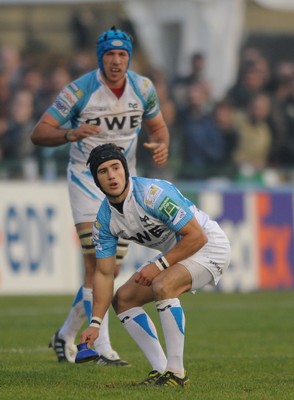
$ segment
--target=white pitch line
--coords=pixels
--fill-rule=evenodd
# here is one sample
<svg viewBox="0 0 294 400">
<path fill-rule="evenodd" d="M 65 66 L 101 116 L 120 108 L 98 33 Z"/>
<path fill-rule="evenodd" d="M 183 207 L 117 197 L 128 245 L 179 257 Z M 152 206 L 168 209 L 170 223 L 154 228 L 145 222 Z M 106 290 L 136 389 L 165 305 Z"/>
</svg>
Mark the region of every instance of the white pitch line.
<svg viewBox="0 0 294 400">
<path fill-rule="evenodd" d="M 38 346 L 37 346 L 33 348 L 1 348 L 0 346 L 0 353 L 15 353 L 19 354 L 32 353 L 43 353 L 48 351 L 48 347 Z"/>
<path fill-rule="evenodd" d="M 25 311 L 25 315 L 27 316 L 44 315 L 48 315 L 65 314 L 68 312 L 68 308 L 64 307 L 48 308 L 36 307 L 32 308 L 26 308 Z M 0 317 L 15 316 L 23 316 L 24 314 L 24 309 L 22 308 L 8 308 L 0 311 Z"/>
</svg>

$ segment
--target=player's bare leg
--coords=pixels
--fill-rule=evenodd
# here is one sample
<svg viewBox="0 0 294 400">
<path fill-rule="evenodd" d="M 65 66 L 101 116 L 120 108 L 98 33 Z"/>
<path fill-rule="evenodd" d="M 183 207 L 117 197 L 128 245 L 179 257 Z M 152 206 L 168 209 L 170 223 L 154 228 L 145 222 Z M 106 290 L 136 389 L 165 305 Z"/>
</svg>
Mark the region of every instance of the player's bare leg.
<svg viewBox="0 0 294 400">
<path fill-rule="evenodd" d="M 96 266 L 96 262 L 95 251 L 92 239 L 92 223 L 83 223 L 75 225 L 79 236 L 83 254 L 83 258 L 85 269 L 84 284 L 79 289 L 76 295 L 68 315 L 63 325 L 55 334 L 48 345 L 55 350 L 59 362 L 74 362 L 77 350 L 74 343 L 77 334 L 86 320 L 90 323 L 92 315 L 92 286 L 93 278 Z M 121 360 L 117 352 L 113 350 L 110 340 L 109 329 L 108 312 L 104 318 L 101 326 L 99 338 L 95 342 L 95 349 L 99 356 L 97 360 L 97 364 L 102 365 L 109 365 L 124 366 L 129 364 L 125 361 Z M 116 274 L 119 272 L 119 266 L 118 264 Z"/>
</svg>

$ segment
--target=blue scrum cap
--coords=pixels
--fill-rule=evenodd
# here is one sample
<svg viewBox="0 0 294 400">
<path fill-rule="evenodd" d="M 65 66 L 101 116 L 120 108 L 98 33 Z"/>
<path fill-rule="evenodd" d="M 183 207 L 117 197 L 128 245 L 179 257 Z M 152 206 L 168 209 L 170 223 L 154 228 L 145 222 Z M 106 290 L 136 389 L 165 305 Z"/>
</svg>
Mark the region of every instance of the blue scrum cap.
<svg viewBox="0 0 294 400">
<path fill-rule="evenodd" d="M 106 31 L 99 36 L 97 41 L 96 46 L 98 61 L 98 66 L 103 73 L 104 71 L 102 60 L 104 53 L 110 50 L 115 49 L 123 49 L 127 51 L 129 55 L 129 59 L 128 68 L 131 61 L 132 55 L 132 41 L 131 36 L 124 32 L 115 28 L 115 25 L 111 29 Z"/>
</svg>

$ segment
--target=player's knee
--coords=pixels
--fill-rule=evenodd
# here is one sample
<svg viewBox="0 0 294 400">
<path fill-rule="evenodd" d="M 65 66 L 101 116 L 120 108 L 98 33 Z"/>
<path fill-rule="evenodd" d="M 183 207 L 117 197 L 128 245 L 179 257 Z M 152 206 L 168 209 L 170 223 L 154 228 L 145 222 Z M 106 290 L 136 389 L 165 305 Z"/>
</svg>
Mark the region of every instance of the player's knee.
<svg viewBox="0 0 294 400">
<path fill-rule="evenodd" d="M 164 299 L 169 297 L 170 295 L 170 289 L 168 285 L 164 283 L 165 282 L 161 279 L 154 279 L 152 283 L 152 288 L 155 300 L 156 299 Z"/>
<path fill-rule="evenodd" d="M 129 297 L 127 291 L 123 290 L 123 288 L 119 288 L 116 292 L 113 298 L 112 303 L 113 309 L 115 310 L 116 314 L 118 314 L 130 308 L 131 306 L 131 302 Z"/>
</svg>

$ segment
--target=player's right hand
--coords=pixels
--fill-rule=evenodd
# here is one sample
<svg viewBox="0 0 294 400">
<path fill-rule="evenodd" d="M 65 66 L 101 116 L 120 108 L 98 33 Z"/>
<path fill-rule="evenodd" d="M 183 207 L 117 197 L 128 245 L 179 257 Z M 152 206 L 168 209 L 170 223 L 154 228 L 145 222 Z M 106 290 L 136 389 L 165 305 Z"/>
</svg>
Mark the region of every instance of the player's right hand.
<svg viewBox="0 0 294 400">
<path fill-rule="evenodd" d="M 90 348 L 93 346 L 95 340 L 98 338 L 99 334 L 99 328 L 89 326 L 86 330 L 81 333 L 80 338 L 80 342 L 82 343 L 87 342 L 87 347 Z"/>
<path fill-rule="evenodd" d="M 78 127 L 70 130 L 70 131 L 67 136 L 68 142 L 75 142 L 84 139 L 88 137 L 95 136 L 101 133 L 101 127 L 94 125 L 86 124 L 82 124 Z"/>
</svg>

